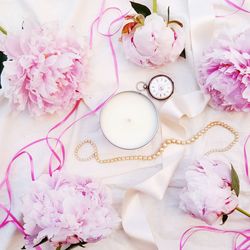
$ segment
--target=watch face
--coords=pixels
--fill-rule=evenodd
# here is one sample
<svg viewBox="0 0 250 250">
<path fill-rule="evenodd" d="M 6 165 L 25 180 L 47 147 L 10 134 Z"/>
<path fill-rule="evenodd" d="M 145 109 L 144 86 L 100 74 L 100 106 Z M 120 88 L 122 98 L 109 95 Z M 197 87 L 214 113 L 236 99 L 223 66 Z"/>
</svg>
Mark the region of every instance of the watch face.
<svg viewBox="0 0 250 250">
<path fill-rule="evenodd" d="M 174 84 L 172 80 L 168 76 L 164 75 L 157 75 L 150 80 L 148 90 L 149 88 L 149 92 L 153 98 L 160 100 L 165 100 L 167 99 L 173 94 L 174 90 Z"/>
</svg>

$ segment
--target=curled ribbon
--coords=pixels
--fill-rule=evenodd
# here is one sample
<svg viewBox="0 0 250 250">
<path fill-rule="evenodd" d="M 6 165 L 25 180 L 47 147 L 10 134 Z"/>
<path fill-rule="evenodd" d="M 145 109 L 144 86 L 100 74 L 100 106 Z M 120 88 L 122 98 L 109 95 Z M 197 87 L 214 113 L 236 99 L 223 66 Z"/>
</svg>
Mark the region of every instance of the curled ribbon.
<svg viewBox="0 0 250 250">
<path fill-rule="evenodd" d="M 250 13 L 250 11 L 243 8 L 244 4 L 245 4 L 245 0 L 242 1 L 240 5 L 239 5 L 235 3 L 230 0 L 224 0 L 225 2 L 234 8 L 238 10 L 236 11 L 242 11 L 246 13 Z"/>
<path fill-rule="evenodd" d="M 210 232 L 224 234 L 232 234 L 235 236 L 233 242 L 233 250 L 249 250 L 250 248 L 250 229 L 244 230 L 228 230 L 218 229 L 214 227 L 206 226 L 195 226 L 187 229 L 182 235 L 180 239 L 179 245 L 179 249 L 182 250 L 184 249 L 184 247 L 193 234 L 203 231 L 204 232 Z M 223 2 L 234 9 L 234 12 L 227 15 L 219 16 L 215 16 L 218 17 L 225 17 L 230 16 L 237 13 L 237 12 L 241 11 L 245 13 L 250 13 L 250 11 L 246 9 L 243 7 L 246 1 L 245 0 L 241 0 L 239 4 L 236 3 L 231 0 L 223 0 Z M 245 169 L 245 173 L 250 184 L 249 168 L 247 153 L 247 145 L 250 138 L 250 134 L 246 140 L 244 146 L 244 153 Z"/>
<path fill-rule="evenodd" d="M 16 217 L 11 213 L 12 195 L 11 186 L 9 180 L 9 178 L 10 172 L 13 166 L 13 163 L 21 156 L 26 154 L 28 157 L 30 165 L 30 168 L 31 178 L 33 182 L 35 179 L 35 173 L 34 169 L 33 158 L 31 154 L 26 151 L 26 150 L 34 145 L 39 143 L 43 141 L 52 140 L 56 139 L 54 138 L 47 138 L 45 137 L 32 142 L 29 144 L 20 149 L 14 156 L 9 163 L 3 180 L 0 184 L 0 190 L 2 189 L 4 185 L 6 185 L 8 197 L 9 206 L 8 208 L 2 204 L 0 202 L 0 209 L 1 209 L 6 212 L 6 216 L 0 224 L 0 229 L 1 229 L 10 223 L 14 224 L 19 231 L 26 237 L 28 236 L 25 232 L 23 227 Z M 64 154 L 64 146 L 61 141 L 59 141 L 60 147 L 61 145 L 62 154 Z M 40 246 L 36 247 L 36 250 L 41 250 Z"/>
<path fill-rule="evenodd" d="M 244 230 L 223 230 L 208 226 L 196 226 L 188 229 L 182 234 L 180 241 L 180 250 L 183 250 L 185 245 L 189 239 L 194 233 L 202 231 L 210 232 L 223 233 L 230 233 L 235 235 L 233 242 L 233 250 L 249 250 L 250 248 L 250 229 Z M 247 145 L 250 138 L 250 135 L 248 135 L 245 141 L 243 149 L 244 162 L 245 166 L 245 174 L 249 183 L 250 183 L 249 170 L 248 158 L 247 151 Z M 242 235 L 243 239 L 243 240 L 239 242 L 240 235 L 241 237 Z"/>
<path fill-rule="evenodd" d="M 116 86 L 114 90 L 102 103 L 98 104 L 96 108 L 93 110 L 85 114 L 74 121 L 64 129 L 60 135 L 59 135 L 58 139 L 59 141 L 66 132 L 68 130 L 78 122 L 81 120 L 86 118 L 94 114 L 104 107 L 107 102 L 114 96 L 119 88 L 120 84 L 118 64 L 116 55 L 112 40 L 112 38 L 115 34 L 119 32 L 120 28 L 120 27 L 115 30 L 116 31 L 111 32 L 112 27 L 118 22 L 124 19 L 124 17 L 129 13 L 122 14 L 122 12 L 119 8 L 115 7 L 110 7 L 106 9 L 104 9 L 105 5 L 105 0 L 102 1 L 100 12 L 96 19 L 92 22 L 90 30 L 90 37 L 89 46 L 91 50 L 93 47 L 93 40 L 94 28 L 96 24 L 97 26 L 97 30 L 99 34 L 105 37 L 107 37 L 109 44 L 113 61 L 114 68 L 116 81 Z M 113 10 L 117 11 L 121 15 L 120 16 L 112 21 L 109 26 L 107 33 L 101 32 L 99 27 L 102 19 L 107 12 Z M 59 166 L 54 170 L 52 168 L 52 156 L 54 155 L 59 162 L 60 163 L 62 162 L 60 161 L 59 161 L 58 157 L 55 151 L 51 145 L 49 145 L 49 147 L 52 153 L 50 160 L 49 169 L 49 174 L 52 175 L 54 171 L 56 171 L 61 169 L 63 165 L 63 164 L 59 164 Z M 75 111 L 79 105 L 81 100 L 76 103 L 76 104 L 73 110 L 60 122 L 50 129 L 47 135 L 48 136 L 55 129 L 59 126 L 63 124 Z M 64 159 L 63 162 L 64 163 Z"/>
<path fill-rule="evenodd" d="M 229 234 L 228 233 L 236 235 L 235 236 L 233 242 L 233 250 L 247 250 L 249 249 L 250 235 L 250 229 L 246 230 L 223 230 L 208 226 L 194 226 L 185 231 L 181 237 L 179 248 L 181 250 L 183 250 L 185 245 L 189 239 L 194 233 L 203 231 L 210 232 L 225 234 Z M 240 236 L 244 239 L 243 241 L 239 242 L 238 241 Z"/>
<path fill-rule="evenodd" d="M 250 184 L 249 171 L 248 157 L 247 154 L 247 145 L 250 138 L 250 135 L 247 136 L 249 137 L 247 137 L 245 142 L 244 145 L 243 151 L 244 157 L 245 169 L 245 173 L 248 181 Z"/>
<path fill-rule="evenodd" d="M 250 13 L 250 11 L 247 10 L 243 8 L 244 4 L 245 4 L 245 0 L 242 0 L 240 4 L 237 4 L 233 2 L 230 0 L 224 0 L 224 2 L 228 4 L 228 5 L 234 9 L 237 9 L 234 12 L 226 15 L 217 15 L 216 17 L 218 18 L 230 16 L 235 14 L 239 12 L 240 11 L 242 11 L 246 13 Z"/>
<path fill-rule="evenodd" d="M 124 19 L 128 12 L 122 15 L 122 11 L 116 7 L 110 7 L 105 9 L 106 0 L 102 0 L 100 12 L 96 18 L 91 25 L 90 33 L 90 37 L 89 44 L 91 50 L 93 46 L 93 38 L 94 28 L 97 24 L 97 32 L 101 35 L 107 38 L 111 52 L 114 68 L 116 81 L 116 85 L 115 89 L 102 103 L 98 104 L 95 109 L 81 116 L 68 125 L 56 138 L 50 136 L 50 134 L 58 128 L 65 124 L 69 119 L 77 110 L 82 100 L 78 100 L 71 111 L 59 122 L 50 129 L 47 134 L 45 138 L 38 139 L 30 143 L 19 150 L 14 156 L 9 163 L 3 180 L 0 184 L 0 190 L 6 185 L 8 197 L 9 206 L 8 208 L 0 203 L 0 209 L 6 212 L 6 216 L 0 224 L 0 229 L 4 228 L 4 227 L 10 223 L 14 224 L 19 231 L 26 237 L 28 237 L 22 225 L 15 216 L 11 213 L 12 195 L 11 184 L 10 186 L 9 177 L 14 161 L 23 155 L 27 155 L 29 160 L 31 178 L 33 182 L 35 179 L 35 170 L 32 155 L 26 150 L 31 147 L 41 142 L 45 141 L 51 153 L 49 160 L 49 174 L 52 176 L 55 171 L 61 170 L 64 164 L 65 160 L 65 149 L 64 145 L 61 140 L 64 134 L 78 122 L 83 119 L 94 114 L 102 108 L 116 93 L 119 88 L 120 83 L 119 76 L 118 64 L 116 55 L 112 40 L 112 37 L 118 32 L 120 28 L 117 28 L 115 31 L 111 32 L 112 26 Z M 99 27 L 102 19 L 107 12 L 114 10 L 118 12 L 119 16 L 113 20 L 110 24 L 107 32 L 101 32 Z M 52 162 L 53 158 L 57 160 L 58 166 L 53 170 Z M 55 151 L 59 145 L 60 147 L 60 154 Z M 55 146 L 51 145 L 51 141 L 55 141 Z M 40 250 L 42 249 L 39 245 L 35 250 Z"/>
</svg>

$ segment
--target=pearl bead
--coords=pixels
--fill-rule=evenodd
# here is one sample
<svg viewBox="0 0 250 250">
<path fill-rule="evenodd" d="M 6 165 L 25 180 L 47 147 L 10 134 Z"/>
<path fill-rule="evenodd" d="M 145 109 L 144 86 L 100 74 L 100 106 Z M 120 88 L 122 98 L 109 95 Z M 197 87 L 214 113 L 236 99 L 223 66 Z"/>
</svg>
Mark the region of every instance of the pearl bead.
<svg viewBox="0 0 250 250">
<path fill-rule="evenodd" d="M 194 142 L 199 139 L 199 137 L 204 135 L 209 129 L 215 126 L 220 126 L 226 129 L 234 135 L 234 139 L 227 146 L 223 148 L 220 148 L 212 149 L 205 154 L 206 155 L 216 152 L 224 152 L 230 150 L 236 143 L 239 139 L 239 134 L 234 128 L 223 122 L 215 121 L 210 123 L 189 139 L 185 140 L 169 139 L 165 140 L 161 145 L 158 151 L 150 156 L 125 156 L 108 159 L 103 160 L 99 158 L 98 149 L 95 143 L 91 140 L 87 139 L 81 142 L 75 147 L 74 154 L 75 158 L 80 161 L 86 161 L 91 160 L 94 158 L 98 163 L 102 164 L 107 163 L 111 163 L 119 161 L 138 160 L 152 160 L 158 158 L 164 151 L 168 146 L 170 144 L 174 144 L 183 145 L 190 144 Z M 79 153 L 80 149 L 86 144 L 90 144 L 92 147 L 93 153 L 85 158 L 79 156 Z"/>
</svg>

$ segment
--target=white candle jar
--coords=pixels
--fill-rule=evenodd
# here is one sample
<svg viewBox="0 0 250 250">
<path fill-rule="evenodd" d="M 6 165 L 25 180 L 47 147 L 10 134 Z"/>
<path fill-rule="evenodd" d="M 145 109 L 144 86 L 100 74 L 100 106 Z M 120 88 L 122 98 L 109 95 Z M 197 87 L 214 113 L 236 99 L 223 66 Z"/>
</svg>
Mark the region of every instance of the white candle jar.
<svg viewBox="0 0 250 250">
<path fill-rule="evenodd" d="M 124 91 L 126 92 L 121 92 L 114 96 L 105 106 L 102 110 L 100 116 L 100 123 L 102 131 L 107 140 L 114 145 L 120 148 L 125 149 L 137 149 L 142 147 L 148 144 L 154 137 L 158 131 L 159 123 L 158 113 L 153 103 L 150 99 L 143 95 L 137 92 L 133 91 Z"/>
</svg>

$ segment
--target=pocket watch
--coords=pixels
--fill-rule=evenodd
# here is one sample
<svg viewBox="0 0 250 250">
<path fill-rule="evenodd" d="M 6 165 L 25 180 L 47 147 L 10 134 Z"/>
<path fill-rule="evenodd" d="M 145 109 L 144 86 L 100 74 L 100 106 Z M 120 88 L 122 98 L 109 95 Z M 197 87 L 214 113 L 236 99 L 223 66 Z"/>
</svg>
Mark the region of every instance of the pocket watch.
<svg viewBox="0 0 250 250">
<path fill-rule="evenodd" d="M 142 91 L 147 90 L 152 97 L 157 100 L 166 100 L 171 97 L 171 96 L 174 92 L 174 83 L 172 79 L 166 75 L 162 74 L 161 74 L 154 76 L 148 83 L 148 84 L 142 81 L 138 82 L 136 87 L 138 91 Z"/>
</svg>

